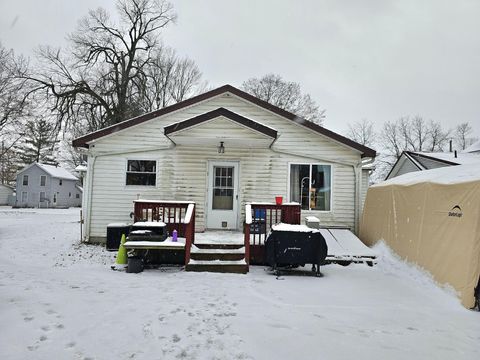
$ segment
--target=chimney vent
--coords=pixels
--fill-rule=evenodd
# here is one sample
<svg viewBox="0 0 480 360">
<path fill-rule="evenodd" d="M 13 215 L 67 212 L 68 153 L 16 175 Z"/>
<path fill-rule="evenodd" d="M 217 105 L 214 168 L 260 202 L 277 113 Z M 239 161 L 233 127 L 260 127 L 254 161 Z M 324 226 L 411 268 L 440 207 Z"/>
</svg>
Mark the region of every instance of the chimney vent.
<svg viewBox="0 0 480 360">
<path fill-rule="evenodd" d="M 449 152 L 452 152 L 453 150 L 452 142 L 454 141 L 450 140 L 449 143 Z"/>
<path fill-rule="evenodd" d="M 457 158 L 457 150 L 455 150 L 454 153 L 454 157 Z"/>
</svg>

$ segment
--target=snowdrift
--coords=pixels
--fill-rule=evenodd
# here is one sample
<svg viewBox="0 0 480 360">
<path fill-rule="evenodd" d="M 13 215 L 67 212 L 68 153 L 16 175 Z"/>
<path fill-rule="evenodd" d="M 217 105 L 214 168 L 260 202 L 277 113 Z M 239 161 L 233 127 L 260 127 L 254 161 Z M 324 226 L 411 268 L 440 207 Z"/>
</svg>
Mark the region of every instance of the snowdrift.
<svg viewBox="0 0 480 360">
<path fill-rule="evenodd" d="M 474 290 L 479 280 L 480 272 L 480 164 L 452 166 L 403 175 L 368 188 L 360 230 L 360 238 L 369 246 L 382 239 L 399 255 L 408 261 L 415 263 L 431 273 L 434 279 L 441 284 L 449 284 L 457 291 L 463 305 L 469 309 L 475 305 Z"/>
</svg>

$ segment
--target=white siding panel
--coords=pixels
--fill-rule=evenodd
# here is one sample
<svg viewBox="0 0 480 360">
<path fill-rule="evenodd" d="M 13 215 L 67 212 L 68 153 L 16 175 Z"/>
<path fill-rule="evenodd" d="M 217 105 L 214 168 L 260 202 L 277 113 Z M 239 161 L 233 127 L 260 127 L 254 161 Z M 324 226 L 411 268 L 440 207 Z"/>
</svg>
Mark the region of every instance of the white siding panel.
<svg viewBox="0 0 480 360">
<path fill-rule="evenodd" d="M 275 149 L 288 152 L 293 151 L 310 156 L 353 162 L 358 161 L 360 153 L 334 141 L 329 138 L 305 128 L 291 121 L 241 99 L 231 95 L 224 94 L 170 114 L 149 121 L 108 136 L 95 142 L 95 152 L 101 152 L 136 151 L 140 148 L 149 149 L 168 146 L 171 142 L 164 136 L 164 127 L 216 109 L 222 107 L 226 108 L 245 117 L 277 130 L 279 136 L 274 145 Z"/>
<path fill-rule="evenodd" d="M 105 236 L 107 223 L 118 221 L 130 221 L 129 215 L 133 210 L 133 200 L 139 198 L 165 200 L 192 200 L 196 202 L 196 222 L 197 232 L 205 229 L 205 206 L 207 190 L 207 165 L 209 160 L 234 160 L 240 162 L 240 180 L 239 199 L 241 206 L 240 224 L 243 222 L 244 204 L 251 201 L 274 201 L 274 197 L 280 195 L 287 199 L 288 195 L 288 164 L 292 162 L 301 162 L 306 160 L 299 157 L 279 154 L 267 149 L 229 149 L 222 155 L 217 153 L 215 149 L 179 146 L 174 150 L 168 150 L 136 154 L 140 158 L 154 158 L 158 160 L 157 183 L 155 187 L 125 186 L 125 172 L 126 162 L 129 157 L 117 155 L 98 157 L 95 164 L 91 226 L 91 236 L 98 237 Z M 331 212 L 310 211 L 302 212 L 302 216 L 313 215 L 320 217 L 322 225 L 340 225 L 353 227 L 354 217 L 354 180 L 352 167 L 332 164 L 334 177 L 333 194 L 333 207 Z"/>
<path fill-rule="evenodd" d="M 279 195 L 288 198 L 288 164 L 294 162 L 322 162 L 333 166 L 332 212 L 303 211 L 301 216 L 314 215 L 320 218 L 322 225 L 341 225 L 354 228 L 354 174 L 352 165 L 359 162 L 360 154 L 322 135 L 316 134 L 290 121 L 236 97 L 223 95 L 165 116 L 119 132 L 95 142 L 95 147 L 90 150 L 93 155 L 98 155 L 94 164 L 90 237 L 106 237 L 106 225 L 111 222 L 130 221 L 129 215 L 133 210 L 133 200 L 139 198 L 165 200 L 192 200 L 196 202 L 196 222 L 197 232 L 205 228 L 205 205 L 207 190 L 207 165 L 209 160 L 234 160 L 240 163 L 239 201 L 241 205 L 240 225 L 243 221 L 244 203 L 250 201 L 274 201 L 274 197 Z M 224 154 L 218 154 L 215 146 L 180 146 L 170 149 L 164 149 L 172 143 L 163 134 L 164 126 L 219 108 L 223 107 L 278 131 L 279 137 L 271 149 L 259 149 L 227 147 Z M 157 183 L 155 187 L 125 186 L 126 159 L 157 159 Z M 211 131 L 228 131 L 239 139 L 259 136 L 231 121 L 218 119 L 184 132 L 186 136 L 199 135 Z"/>
</svg>

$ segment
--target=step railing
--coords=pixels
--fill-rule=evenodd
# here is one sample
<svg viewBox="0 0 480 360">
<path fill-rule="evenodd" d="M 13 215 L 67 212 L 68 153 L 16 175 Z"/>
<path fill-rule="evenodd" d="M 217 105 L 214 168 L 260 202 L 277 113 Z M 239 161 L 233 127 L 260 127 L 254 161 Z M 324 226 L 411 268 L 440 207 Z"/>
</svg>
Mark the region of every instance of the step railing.
<svg viewBox="0 0 480 360">
<path fill-rule="evenodd" d="M 297 203 L 285 203 L 280 205 L 273 203 L 256 203 L 252 202 L 245 205 L 245 225 L 244 232 L 245 236 L 244 240 L 246 253 L 248 245 L 248 262 L 263 263 L 264 245 L 267 236 L 272 226 L 280 222 L 290 224 L 300 224 L 301 218 L 301 206 Z"/>
<path fill-rule="evenodd" d="M 192 201 L 173 201 L 151 200 L 134 200 L 134 221 L 151 221 L 164 222 L 166 225 L 168 233 L 172 234 L 173 230 L 177 230 L 178 236 L 185 238 L 185 264 L 188 264 L 190 257 L 191 247 L 194 243 L 195 231 L 195 203 Z"/>
</svg>

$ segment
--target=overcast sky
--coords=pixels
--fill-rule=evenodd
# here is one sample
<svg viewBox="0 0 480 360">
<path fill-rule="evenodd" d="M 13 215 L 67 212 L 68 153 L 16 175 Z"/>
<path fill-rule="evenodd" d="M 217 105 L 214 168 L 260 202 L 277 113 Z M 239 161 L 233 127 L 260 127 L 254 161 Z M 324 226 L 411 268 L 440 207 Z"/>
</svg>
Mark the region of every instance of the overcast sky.
<svg viewBox="0 0 480 360">
<path fill-rule="evenodd" d="M 179 20 L 164 32 L 164 41 L 183 55 L 187 55 L 196 61 L 211 86 L 216 87 L 227 83 L 237 86 L 250 77 L 276 72 L 288 80 L 298 82 L 326 112 L 325 127 L 344 134 L 348 124 L 364 118 L 374 121 L 378 129 L 385 120 L 393 120 L 405 115 L 420 115 L 427 119 L 439 120 L 448 129 L 459 123 L 469 121 L 474 128 L 476 137 L 480 135 L 480 0 L 443 1 L 439 0 L 349 0 L 304 0 L 300 1 L 260 0 L 229 1 L 225 0 L 172 0 Z M 114 0 L 0 0 L 0 42 L 17 52 L 30 55 L 33 49 L 42 44 L 65 46 L 65 36 L 74 30 L 77 22 L 89 9 L 101 6 L 115 12 Z"/>
</svg>

